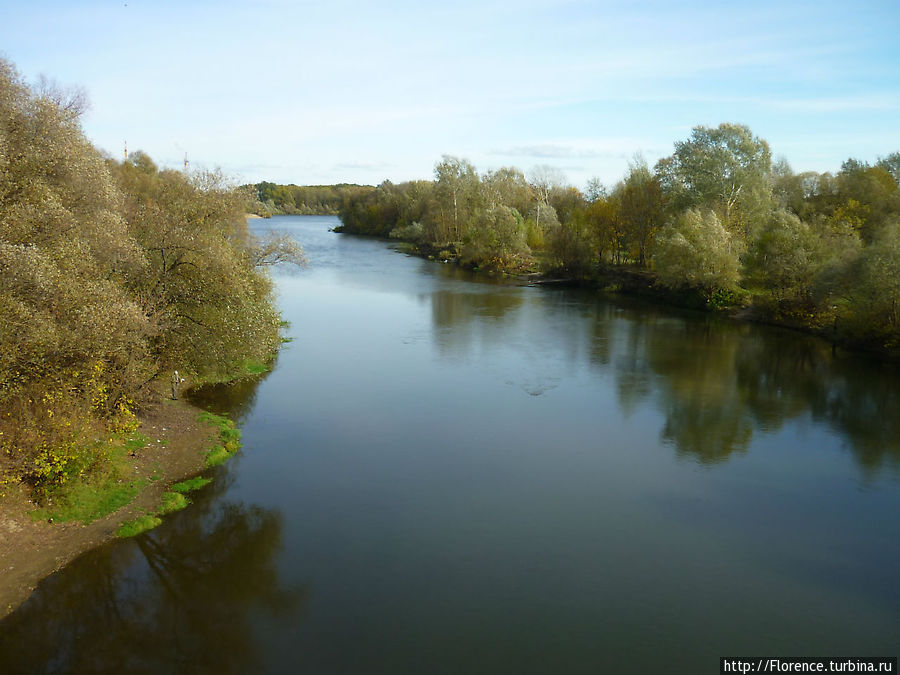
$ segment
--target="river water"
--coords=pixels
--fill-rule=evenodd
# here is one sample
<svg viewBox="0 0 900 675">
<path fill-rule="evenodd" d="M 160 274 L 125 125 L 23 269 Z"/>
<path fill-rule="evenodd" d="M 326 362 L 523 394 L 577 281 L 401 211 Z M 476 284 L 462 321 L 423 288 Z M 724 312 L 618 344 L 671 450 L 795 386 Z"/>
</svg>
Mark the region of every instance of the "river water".
<svg viewBox="0 0 900 675">
<path fill-rule="evenodd" d="M 565 289 L 520 286 L 398 253 L 385 242 L 332 233 L 334 217 L 279 217 L 253 226 L 288 230 L 305 246 L 311 265 L 297 273 L 275 273 L 290 337 L 271 372 L 255 381 L 200 393 L 196 402 L 240 421 L 245 446 L 182 511 L 148 534 L 92 551 L 41 584 L 31 599 L 0 624 L 0 672 L 605 673 L 713 673 L 721 655 L 896 655 L 900 639 L 900 383 L 896 371 L 797 334 Z"/>
</svg>

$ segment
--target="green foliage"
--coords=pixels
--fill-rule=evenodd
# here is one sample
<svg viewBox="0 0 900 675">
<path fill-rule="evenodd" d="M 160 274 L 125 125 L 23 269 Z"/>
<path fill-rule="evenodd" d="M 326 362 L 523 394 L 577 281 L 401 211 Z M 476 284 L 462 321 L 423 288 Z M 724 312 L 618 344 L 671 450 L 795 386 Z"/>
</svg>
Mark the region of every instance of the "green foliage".
<svg viewBox="0 0 900 675">
<path fill-rule="evenodd" d="M 152 529 L 160 525 L 163 521 L 157 516 L 147 514 L 139 517 L 133 520 L 122 523 L 116 532 L 116 537 L 125 538 L 136 536 Z"/>
<path fill-rule="evenodd" d="M 588 218 L 580 214 L 565 224 L 558 224 L 549 234 L 549 243 L 548 250 L 552 259 L 551 267 L 579 277 L 585 276 L 592 271 L 597 255 L 597 233 Z"/>
<path fill-rule="evenodd" d="M 530 262 L 530 251 L 526 242 L 526 229 L 524 221 L 516 210 L 503 206 L 480 211 L 471 222 L 464 236 L 460 253 L 460 261 L 485 269 L 502 271 L 522 268 Z"/>
<path fill-rule="evenodd" d="M 389 238 L 396 239 L 415 244 L 419 244 L 425 240 L 425 235 L 424 226 L 419 222 L 414 222 L 407 225 L 395 227 L 390 233 Z"/>
<path fill-rule="evenodd" d="M 239 429 L 235 426 L 234 422 L 225 417 L 209 412 L 203 412 L 198 417 L 199 421 L 208 424 L 217 428 L 219 432 L 219 443 L 206 452 L 205 468 L 212 468 L 223 463 L 237 452 L 241 448 L 240 438 L 241 434 Z"/>
<path fill-rule="evenodd" d="M 789 212 L 778 210 L 773 213 L 751 244 L 745 264 L 746 275 L 751 280 L 772 293 L 778 299 L 791 298 L 804 298 L 809 296 L 820 261 L 820 242 L 809 226 Z"/>
<path fill-rule="evenodd" d="M 432 231 L 432 237 L 436 243 L 458 242 L 467 230 L 471 220 L 482 204 L 479 178 L 474 166 L 466 159 L 445 155 L 435 167 L 435 187 L 434 191 L 438 209 L 437 217 L 431 222 L 436 226 Z"/>
<path fill-rule="evenodd" d="M 57 522 L 65 522 L 76 521 L 87 524 L 105 516 L 130 503 L 137 495 L 144 483 L 140 481 L 132 481 L 121 483 L 108 479 L 74 483 L 66 490 L 57 492 L 52 505 L 37 510 L 34 514 L 42 520 L 45 516 Z"/>
<path fill-rule="evenodd" d="M 852 283 L 849 294 L 853 301 L 845 315 L 852 331 L 858 334 L 875 338 L 884 346 L 893 347 L 900 346 L 900 219 L 881 229 L 875 240 L 863 250 L 851 266 Z"/>
<path fill-rule="evenodd" d="M 771 177 L 772 169 L 771 152 L 766 141 L 754 136 L 747 126 L 725 123 L 715 128 L 700 126 L 695 127 L 689 140 L 675 143 L 675 154 L 658 162 L 656 169 L 663 188 L 668 195 L 674 214 L 689 208 L 705 208 L 715 210 L 727 230 L 746 238 L 772 207 Z"/>
<path fill-rule="evenodd" d="M 157 515 L 163 515 L 183 509 L 190 503 L 182 492 L 171 491 L 163 493 L 159 507 L 157 511 Z"/>
<path fill-rule="evenodd" d="M 709 297 L 719 288 L 729 289 L 737 285 L 739 274 L 739 263 L 738 248 L 729 232 L 725 229 L 714 212 L 689 209 L 678 217 L 675 222 L 661 231 L 656 239 L 655 266 L 660 279 L 664 285 L 674 288 L 686 285 L 704 291 Z"/>
<path fill-rule="evenodd" d="M 288 185 L 279 185 L 264 181 L 254 185 L 242 186 L 254 192 L 256 198 L 251 207 L 251 212 L 266 217 L 279 214 L 296 215 L 337 215 L 346 200 L 363 196 L 372 191 L 374 187 L 349 184 L 306 186 Z"/>
<path fill-rule="evenodd" d="M 199 476 L 177 483 L 171 487 L 172 492 L 185 493 L 197 490 L 212 482 L 212 479 Z"/>
<path fill-rule="evenodd" d="M 738 303 L 738 296 L 733 289 L 716 288 L 710 297 L 708 303 L 712 308 L 719 309 L 723 309 L 734 306 Z"/>
</svg>

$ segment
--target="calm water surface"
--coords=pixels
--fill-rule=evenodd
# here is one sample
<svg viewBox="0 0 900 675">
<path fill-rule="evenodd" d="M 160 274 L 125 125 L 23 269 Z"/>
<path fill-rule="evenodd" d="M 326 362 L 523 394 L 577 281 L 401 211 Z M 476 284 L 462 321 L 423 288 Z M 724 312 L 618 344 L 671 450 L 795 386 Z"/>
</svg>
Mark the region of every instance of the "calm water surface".
<svg viewBox="0 0 900 675">
<path fill-rule="evenodd" d="M 721 655 L 897 655 L 900 636 L 900 384 L 896 372 L 798 335 L 558 289 L 526 287 L 477 278 L 452 267 L 398 254 L 388 243 L 330 233 L 337 219 L 296 216 L 254 224 L 288 230 L 306 247 L 311 266 L 297 274 L 278 274 L 279 300 L 292 335 L 271 373 L 256 381 L 197 395 L 202 406 L 232 414 L 243 426 L 244 448 L 195 499 L 195 504 L 147 535 L 94 550 L 42 584 L 30 600 L 0 625 L 0 672 L 605 673 L 715 673 Z"/>
</svg>

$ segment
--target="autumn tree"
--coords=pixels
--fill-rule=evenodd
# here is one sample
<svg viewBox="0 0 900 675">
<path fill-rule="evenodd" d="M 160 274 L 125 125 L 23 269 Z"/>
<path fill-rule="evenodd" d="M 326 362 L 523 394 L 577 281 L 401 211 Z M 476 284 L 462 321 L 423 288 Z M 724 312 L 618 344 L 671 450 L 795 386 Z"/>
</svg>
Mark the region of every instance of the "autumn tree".
<svg viewBox="0 0 900 675">
<path fill-rule="evenodd" d="M 644 265 L 655 235 L 662 223 L 664 211 L 664 197 L 661 184 L 658 178 L 651 173 L 645 161 L 638 157 L 629 167 L 629 171 L 620 190 L 620 213 L 625 229 L 625 235 L 635 251 L 638 264 Z"/>
</svg>

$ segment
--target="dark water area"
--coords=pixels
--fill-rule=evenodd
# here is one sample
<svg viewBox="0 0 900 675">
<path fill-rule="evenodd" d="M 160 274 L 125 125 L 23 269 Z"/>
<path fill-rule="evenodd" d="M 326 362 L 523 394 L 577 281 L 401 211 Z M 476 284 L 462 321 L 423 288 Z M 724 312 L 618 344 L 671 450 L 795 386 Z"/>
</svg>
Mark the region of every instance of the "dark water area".
<svg viewBox="0 0 900 675">
<path fill-rule="evenodd" d="M 195 401 L 239 421 L 245 446 L 183 510 L 146 535 L 93 550 L 44 582 L 24 605 L 0 624 L 0 672 L 471 673 L 714 673 L 722 655 L 896 655 L 900 641 L 900 382 L 897 371 L 801 335 L 564 289 L 521 286 L 396 253 L 389 243 L 328 232 L 336 218 L 283 216 L 253 227 L 287 229 L 305 246 L 311 265 L 298 273 L 277 272 L 280 301 L 291 335 L 271 372 L 256 380 L 199 392 Z"/>
</svg>

